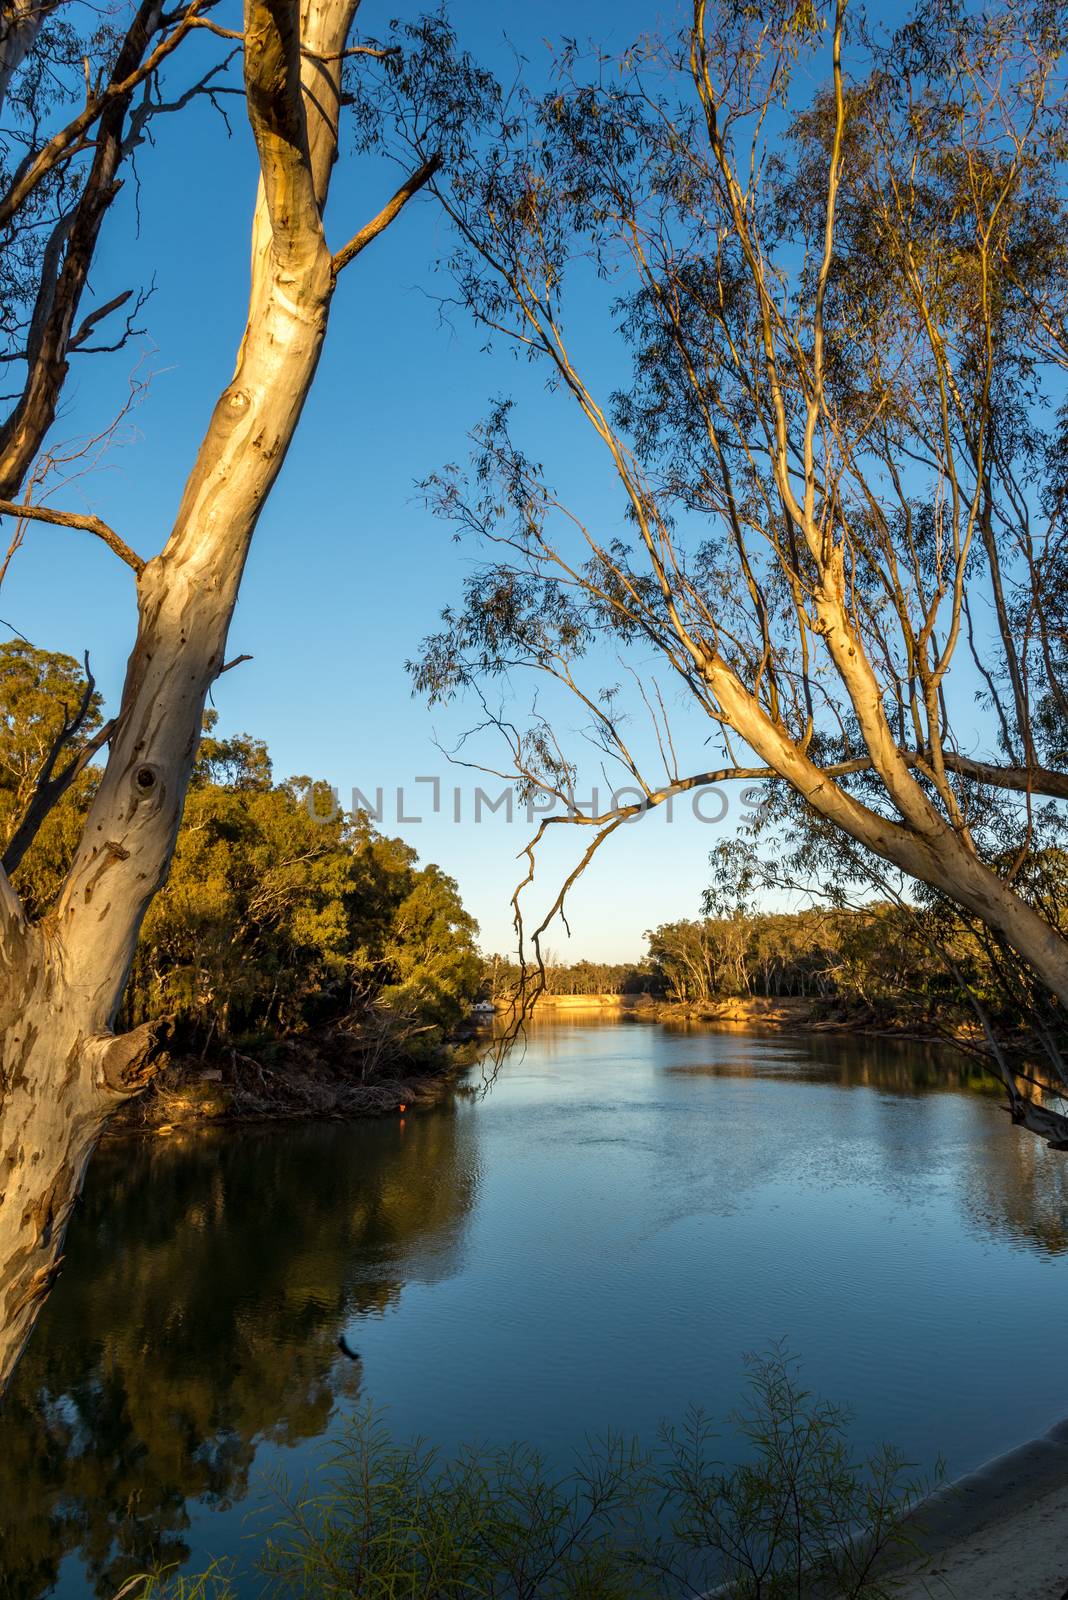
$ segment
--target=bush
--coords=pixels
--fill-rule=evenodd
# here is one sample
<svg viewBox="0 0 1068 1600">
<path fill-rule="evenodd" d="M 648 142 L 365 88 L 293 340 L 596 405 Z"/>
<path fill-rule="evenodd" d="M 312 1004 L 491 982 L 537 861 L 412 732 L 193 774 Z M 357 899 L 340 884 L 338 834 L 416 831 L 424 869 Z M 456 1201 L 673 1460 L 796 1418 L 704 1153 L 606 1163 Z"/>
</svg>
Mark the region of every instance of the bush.
<svg viewBox="0 0 1068 1600">
<path fill-rule="evenodd" d="M 464 1451 L 447 1463 L 422 1442 L 398 1446 L 370 1409 L 354 1420 L 337 1457 L 324 1470 L 320 1488 L 280 1494 L 281 1506 L 259 1562 L 262 1593 L 284 1600 L 663 1600 L 715 1592 L 725 1600 L 766 1600 L 817 1594 L 824 1600 L 880 1600 L 894 1591 L 883 1571 L 894 1548 L 918 1558 L 904 1521 L 930 1485 L 912 1478 L 901 1454 L 887 1445 L 860 1463 L 848 1445 L 849 1413 L 801 1388 L 796 1363 L 779 1347 L 749 1362 L 748 1404 L 731 1420 L 752 1451 L 743 1464 L 727 1468 L 713 1455 L 714 1434 L 703 1412 L 694 1409 L 681 1429 L 665 1427 L 651 1452 L 615 1438 L 590 1449 L 564 1477 L 555 1476 L 532 1447 Z M 235 1590 L 217 1567 L 198 1579 L 148 1575 L 123 1588 L 124 1600 L 232 1600 Z"/>
</svg>

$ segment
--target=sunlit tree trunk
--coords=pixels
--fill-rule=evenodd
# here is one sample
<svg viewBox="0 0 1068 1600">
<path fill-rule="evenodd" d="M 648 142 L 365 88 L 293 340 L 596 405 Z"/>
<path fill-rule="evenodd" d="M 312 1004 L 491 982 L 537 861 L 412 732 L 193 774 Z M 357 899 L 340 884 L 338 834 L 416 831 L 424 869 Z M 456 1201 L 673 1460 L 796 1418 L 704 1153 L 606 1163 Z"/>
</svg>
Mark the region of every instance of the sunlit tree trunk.
<svg viewBox="0 0 1068 1600">
<path fill-rule="evenodd" d="M 223 666 L 227 633 L 253 531 L 293 436 L 318 363 L 337 271 L 393 217 L 426 176 L 417 176 L 336 259 L 325 244 L 321 215 L 336 152 L 341 60 L 358 0 L 304 0 L 300 13 L 284 0 L 246 0 L 245 71 L 248 111 L 260 158 L 261 178 L 253 225 L 250 306 L 233 378 L 218 398 L 186 486 L 173 528 L 161 553 L 145 565 L 137 580 L 138 627 L 110 752 L 73 864 L 56 905 L 40 925 L 29 924 L 7 879 L 0 883 L 0 961 L 3 980 L 0 1055 L 0 1387 L 13 1370 L 60 1263 L 64 1231 L 95 1143 L 111 1116 L 152 1076 L 155 1039 L 152 1024 L 116 1037 L 112 1029 L 145 911 L 167 874 L 196 750 L 206 693 Z"/>
</svg>

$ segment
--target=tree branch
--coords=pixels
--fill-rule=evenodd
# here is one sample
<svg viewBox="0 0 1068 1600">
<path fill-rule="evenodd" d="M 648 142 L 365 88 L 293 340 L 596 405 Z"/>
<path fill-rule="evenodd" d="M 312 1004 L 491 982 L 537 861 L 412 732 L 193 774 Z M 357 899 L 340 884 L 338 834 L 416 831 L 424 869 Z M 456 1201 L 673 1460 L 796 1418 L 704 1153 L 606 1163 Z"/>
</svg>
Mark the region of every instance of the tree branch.
<svg viewBox="0 0 1068 1600">
<path fill-rule="evenodd" d="M 55 525 L 80 529 L 95 534 L 140 577 L 146 564 L 109 526 L 96 516 L 61 511 L 40 505 L 23 504 L 0 499 L 0 516 L 5 515 L 50 523 Z"/>
<path fill-rule="evenodd" d="M 141 0 L 116 58 L 110 88 L 116 91 L 99 109 L 92 161 L 73 210 L 56 225 L 42 269 L 27 342 L 27 372 L 23 391 L 0 430 L 0 497 L 15 497 L 55 418 L 59 394 L 66 377 L 71 332 L 91 266 L 104 217 L 121 186 L 118 176 L 124 156 L 123 131 L 133 92 L 134 70 L 154 60 L 145 54 L 159 25 L 159 0 Z M 9 205 L 11 215 L 22 201 Z M 177 34 L 171 36 L 169 48 L 177 41 Z"/>
<path fill-rule="evenodd" d="M 67 350 L 74 350 L 84 345 L 95 327 L 112 312 L 118 309 L 132 297 L 133 290 L 128 289 L 101 306 L 96 308 L 87 315 L 69 341 Z"/>
<path fill-rule="evenodd" d="M 1051 798 L 1068 799 L 1068 775 L 1039 765 L 999 767 L 993 764 L 947 752 L 943 756 L 945 768 L 960 775 L 991 786 L 1023 793 L 1040 794 Z"/>
<path fill-rule="evenodd" d="M 127 1033 L 100 1035 L 88 1042 L 94 1059 L 96 1081 L 104 1092 L 124 1099 L 133 1098 L 143 1090 L 163 1065 L 159 1057 L 170 1035 L 172 1018 L 167 1017 L 143 1023 Z"/>
<path fill-rule="evenodd" d="M 435 154 L 401 186 L 374 219 L 365 225 L 344 248 L 333 256 L 333 269 L 336 277 L 360 252 L 386 229 L 412 197 L 419 192 L 440 168 L 442 161 L 440 154 Z"/>
<path fill-rule="evenodd" d="M 351 46 L 341 51 L 330 54 L 324 54 L 302 44 L 301 53 L 306 57 L 324 63 L 331 63 L 359 56 L 365 56 L 377 59 L 385 59 L 399 57 L 402 53 L 401 46 L 379 47 L 361 45 Z"/>
<path fill-rule="evenodd" d="M 85 660 L 86 683 L 78 708 L 73 717 L 66 716 L 41 767 L 22 817 L 3 852 L 2 865 L 4 874 L 13 875 L 49 813 L 111 735 L 115 726 L 114 721 L 106 722 L 81 748 L 59 775 L 54 775 L 55 765 L 63 749 L 78 735 L 91 709 L 96 683 L 86 653 Z"/>
<path fill-rule="evenodd" d="M 92 95 L 81 113 L 43 145 L 19 170 L 0 203 L 0 229 L 8 226 L 20 208 L 42 180 L 57 164 L 84 147 L 84 137 L 111 104 L 127 96 L 159 67 L 180 43 L 194 25 L 196 13 L 204 0 L 194 0 L 189 11 L 151 53 L 121 77 L 116 75 L 99 94 Z"/>
</svg>

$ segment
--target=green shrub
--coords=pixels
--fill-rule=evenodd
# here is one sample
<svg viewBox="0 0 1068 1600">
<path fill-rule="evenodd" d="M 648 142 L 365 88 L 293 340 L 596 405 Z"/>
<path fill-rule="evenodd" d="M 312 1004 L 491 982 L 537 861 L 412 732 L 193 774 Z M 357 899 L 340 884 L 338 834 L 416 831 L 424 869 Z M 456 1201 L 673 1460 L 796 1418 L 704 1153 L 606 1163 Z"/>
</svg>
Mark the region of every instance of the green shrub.
<svg viewBox="0 0 1068 1600">
<path fill-rule="evenodd" d="M 848 1444 L 849 1413 L 801 1388 L 796 1363 L 778 1346 L 767 1356 L 749 1359 L 748 1404 L 730 1420 L 751 1449 L 741 1465 L 726 1466 L 714 1456 L 715 1436 L 704 1413 L 694 1409 L 681 1429 L 666 1426 L 652 1451 L 614 1438 L 588 1449 L 567 1475 L 555 1475 L 529 1445 L 497 1450 L 466 1448 L 450 1462 L 421 1442 L 398 1446 L 371 1410 L 357 1417 L 315 1486 L 279 1492 L 279 1508 L 258 1563 L 258 1592 L 284 1600 L 655 1600 L 714 1593 L 726 1600 L 770 1600 L 813 1595 L 825 1600 L 880 1600 L 894 1591 L 885 1569 L 894 1548 L 917 1559 L 904 1520 L 930 1485 L 912 1478 L 903 1457 L 888 1445 L 859 1462 Z M 195 1580 L 159 1574 L 134 1580 L 123 1591 L 124 1600 L 230 1600 L 235 1593 L 225 1572 L 217 1568 Z"/>
</svg>

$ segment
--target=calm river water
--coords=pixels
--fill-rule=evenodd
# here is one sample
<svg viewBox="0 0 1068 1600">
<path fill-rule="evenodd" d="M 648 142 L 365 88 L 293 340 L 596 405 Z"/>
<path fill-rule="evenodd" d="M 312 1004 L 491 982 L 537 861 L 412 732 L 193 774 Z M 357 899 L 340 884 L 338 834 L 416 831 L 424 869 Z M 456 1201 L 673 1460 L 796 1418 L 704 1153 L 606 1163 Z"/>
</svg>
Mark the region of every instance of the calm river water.
<svg viewBox="0 0 1068 1600">
<path fill-rule="evenodd" d="M 201 1567 L 215 1554 L 254 1554 L 256 1510 L 280 1471 L 299 1481 L 329 1454 L 351 1408 L 372 1400 L 401 1437 L 419 1433 L 449 1449 L 462 1440 L 531 1440 L 562 1465 L 587 1436 L 616 1429 L 648 1436 L 695 1400 L 722 1417 L 739 1401 L 743 1355 L 785 1337 L 812 1387 L 854 1406 L 858 1444 L 892 1440 L 927 1467 L 940 1452 L 955 1474 L 1068 1416 L 1062 1355 L 1068 1303 L 1068 1159 L 1010 1126 L 995 1092 L 953 1058 L 875 1041 L 825 1041 L 646 1025 L 543 1025 L 489 1093 L 399 1120 L 192 1134 L 167 1140 L 110 1142 L 98 1156 L 68 1241 L 67 1264 L 0 1416 L 0 1597 L 112 1595 L 126 1574 L 161 1558 Z M 342 1330 L 364 1357 L 356 1366 L 337 1352 Z M 1020 1382 L 1019 1352 L 1038 1382 Z"/>
</svg>

